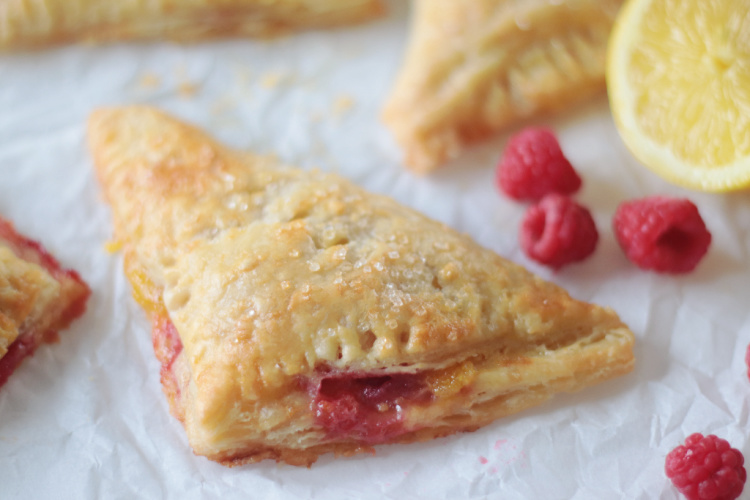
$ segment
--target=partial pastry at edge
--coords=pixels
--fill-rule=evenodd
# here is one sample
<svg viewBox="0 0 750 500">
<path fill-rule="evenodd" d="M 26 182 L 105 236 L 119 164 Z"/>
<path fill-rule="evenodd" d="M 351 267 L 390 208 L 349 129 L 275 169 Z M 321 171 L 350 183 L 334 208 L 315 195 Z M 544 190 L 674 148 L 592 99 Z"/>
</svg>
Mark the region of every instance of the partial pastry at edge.
<svg viewBox="0 0 750 500">
<path fill-rule="evenodd" d="M 97 0 L 5 0 L 0 2 L 0 50 L 6 50 L 54 45 L 73 41 L 104 42 L 119 40 L 135 40 L 166 39 L 178 41 L 190 41 L 220 37 L 270 37 L 302 29 L 333 27 L 367 21 L 383 14 L 384 8 L 381 0 L 278 0 L 271 2 L 259 0 L 223 0 L 218 2 L 209 0 L 131 0 L 127 1 Z"/>
<path fill-rule="evenodd" d="M 603 90 L 606 47 L 609 33 L 622 0 L 563 0 L 556 2 L 545 0 L 415 0 L 409 46 L 396 81 L 384 107 L 383 119 L 403 149 L 405 165 L 418 172 L 427 172 L 455 157 L 468 145 L 483 139 L 521 120 L 569 107 Z"/>
<path fill-rule="evenodd" d="M 194 452 L 229 466 L 269 459 L 308 466 L 324 453 L 347 455 L 372 450 L 373 444 L 414 442 L 473 429 L 541 402 L 560 391 L 574 391 L 632 370 L 634 336 L 612 310 L 572 299 L 564 290 L 483 248 L 457 232 L 383 196 L 368 193 L 339 176 L 279 166 L 274 160 L 231 150 L 192 127 L 149 107 L 122 107 L 95 111 L 89 121 L 89 141 L 100 183 L 113 210 L 115 236 L 123 247 L 125 271 L 136 299 L 151 317 L 155 352 L 162 365 L 161 380 L 173 414 L 183 423 Z"/>
<path fill-rule="evenodd" d="M 17 233 L 10 222 L 0 218 L 0 388 L 4 385 L 9 377 L 25 358 L 32 355 L 40 344 L 58 341 L 58 331 L 64 329 L 85 312 L 87 300 L 91 291 L 75 271 L 62 269 L 57 261 L 37 243 Z"/>
</svg>

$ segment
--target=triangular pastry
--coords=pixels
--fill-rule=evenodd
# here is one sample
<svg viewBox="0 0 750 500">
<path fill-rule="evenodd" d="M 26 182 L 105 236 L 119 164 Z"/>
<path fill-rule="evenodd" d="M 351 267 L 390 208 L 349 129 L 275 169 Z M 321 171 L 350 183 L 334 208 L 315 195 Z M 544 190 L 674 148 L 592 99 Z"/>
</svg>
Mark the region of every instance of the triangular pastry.
<svg viewBox="0 0 750 500">
<path fill-rule="evenodd" d="M 136 298 L 152 318 L 154 349 L 162 364 L 161 380 L 173 414 L 184 423 L 193 451 L 229 466 L 269 459 L 307 466 L 324 453 L 349 454 L 371 450 L 373 444 L 417 441 L 473 429 L 543 401 L 558 391 L 571 391 L 631 371 L 633 335 L 613 311 L 572 299 L 565 291 L 485 249 L 460 234 L 384 196 L 367 193 L 339 176 L 278 166 L 273 160 L 231 150 L 197 130 L 146 106 L 96 110 L 89 120 L 89 139 L 99 179 L 112 206 L 116 240 L 123 246 L 125 270 Z"/>
<path fill-rule="evenodd" d="M 57 332 L 65 328 L 85 311 L 87 300 L 90 294 L 89 288 L 75 271 L 62 269 L 56 260 L 37 243 L 17 233 L 10 222 L 0 218 L 0 387 L 5 384 L 9 377 L 25 358 L 33 354 L 37 347 L 44 342 L 55 342 L 58 338 Z"/>
<path fill-rule="evenodd" d="M 268 37 L 299 29 L 330 27 L 369 20 L 383 12 L 382 0 L 111 0 L 0 0 L 0 49 L 31 47 L 75 41 L 103 42 L 116 40 L 159 39 L 163 38 L 180 41 L 190 41 L 208 38 L 234 36 Z"/>
<path fill-rule="evenodd" d="M 409 46 L 397 80 L 384 108 L 384 119 L 405 152 L 405 164 L 419 172 L 426 172 L 457 155 L 464 147 L 522 119 L 569 106 L 603 89 L 607 39 L 621 0 L 415 0 Z"/>
</svg>

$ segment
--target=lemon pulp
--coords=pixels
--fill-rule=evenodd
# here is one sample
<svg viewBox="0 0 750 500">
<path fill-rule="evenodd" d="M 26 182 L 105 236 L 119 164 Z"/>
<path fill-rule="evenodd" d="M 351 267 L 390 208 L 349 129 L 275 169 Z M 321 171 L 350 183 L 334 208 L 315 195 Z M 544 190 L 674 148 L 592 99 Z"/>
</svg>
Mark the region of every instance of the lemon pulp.
<svg viewBox="0 0 750 500">
<path fill-rule="evenodd" d="M 623 139 L 639 160 L 671 181 L 696 189 L 721 191 L 750 186 L 750 0 L 629 0 L 619 15 L 610 42 L 607 72 L 607 80 L 613 114 Z"/>
</svg>

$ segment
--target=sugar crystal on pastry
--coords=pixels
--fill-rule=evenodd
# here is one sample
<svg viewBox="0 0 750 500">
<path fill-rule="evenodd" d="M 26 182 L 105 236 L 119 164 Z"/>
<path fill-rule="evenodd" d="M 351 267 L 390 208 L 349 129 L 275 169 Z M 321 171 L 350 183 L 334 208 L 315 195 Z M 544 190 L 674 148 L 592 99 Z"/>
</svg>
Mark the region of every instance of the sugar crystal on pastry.
<svg viewBox="0 0 750 500">
<path fill-rule="evenodd" d="M 112 209 L 116 239 L 122 243 L 125 269 L 135 297 L 152 319 L 155 352 L 162 365 L 161 380 L 173 414 L 183 423 L 194 452 L 229 466 L 269 459 L 308 466 L 323 454 L 351 455 L 384 443 L 409 443 L 473 429 L 542 402 L 555 393 L 575 390 L 631 371 L 633 335 L 612 310 L 572 299 L 566 292 L 474 243 L 471 239 L 384 196 L 369 193 L 337 175 L 280 166 L 275 160 L 229 149 L 198 130 L 154 109 L 137 106 L 97 110 L 89 121 L 89 140 L 99 180 Z M 225 201 L 241 195 L 249 199 L 245 207 L 229 206 Z"/>
</svg>

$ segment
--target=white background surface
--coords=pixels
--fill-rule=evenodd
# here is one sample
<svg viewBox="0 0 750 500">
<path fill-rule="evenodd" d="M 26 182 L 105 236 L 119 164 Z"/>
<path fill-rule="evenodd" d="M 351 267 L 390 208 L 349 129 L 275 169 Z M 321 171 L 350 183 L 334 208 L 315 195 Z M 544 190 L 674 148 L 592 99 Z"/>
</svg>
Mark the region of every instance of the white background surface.
<svg viewBox="0 0 750 500">
<path fill-rule="evenodd" d="M 624 148 L 613 126 L 604 96 L 547 124 L 557 129 L 564 150 L 585 180 L 577 199 L 591 208 L 600 231 L 600 244 L 592 259 L 554 273 L 527 260 L 518 248 L 517 228 L 525 207 L 502 197 L 493 186 L 494 167 L 507 135 L 480 146 L 429 178 L 414 177 L 399 165 L 399 152 L 379 120 L 379 110 L 399 64 L 407 31 L 407 9 L 396 1 L 386 20 L 348 30 L 304 34 L 269 42 L 235 40 L 183 46 L 165 43 L 66 48 L 0 57 L 0 214 L 14 221 L 19 231 L 41 241 L 66 266 L 76 268 L 94 289 L 86 315 L 62 335 L 60 344 L 40 348 L 0 391 L 0 499 L 265 498 L 467 498 L 540 499 L 679 498 L 663 472 L 664 456 L 692 432 L 716 433 L 750 456 L 747 442 L 750 389 L 743 358 L 750 336 L 750 194 L 715 195 L 689 192 L 667 184 L 640 166 Z M 111 234 L 109 209 L 102 201 L 85 142 L 85 121 L 92 107 L 128 103 L 151 103 L 199 125 L 229 144 L 262 152 L 276 152 L 284 162 L 338 172 L 370 190 L 385 193 L 468 234 L 495 251 L 568 288 L 573 296 L 613 307 L 636 333 L 637 367 L 632 374 L 502 420 L 479 431 L 421 444 L 378 447 L 377 454 L 344 459 L 323 458 L 309 470 L 265 463 L 230 469 L 191 454 L 181 425 L 169 415 L 151 345 L 148 321 L 132 299 L 121 269 L 121 257 L 103 250 Z M 689 196 L 698 206 L 715 238 L 709 253 L 696 272 L 679 278 L 641 272 L 625 259 L 614 240 L 609 221 L 622 200 L 654 194 Z"/>
</svg>

